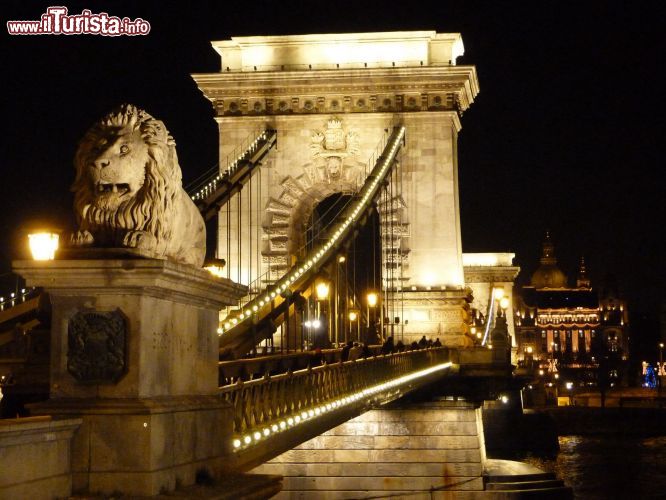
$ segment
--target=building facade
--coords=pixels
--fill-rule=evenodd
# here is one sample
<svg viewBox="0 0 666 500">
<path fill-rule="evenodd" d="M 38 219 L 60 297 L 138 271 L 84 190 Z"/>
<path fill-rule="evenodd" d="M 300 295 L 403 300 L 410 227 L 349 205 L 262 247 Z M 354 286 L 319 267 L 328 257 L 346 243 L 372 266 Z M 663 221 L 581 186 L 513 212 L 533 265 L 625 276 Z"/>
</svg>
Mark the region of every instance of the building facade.
<svg viewBox="0 0 666 500">
<path fill-rule="evenodd" d="M 520 365 L 552 373 L 566 371 L 569 379 L 592 385 L 598 382 L 599 366 L 608 365 L 607 374 L 611 380 L 619 378 L 621 364 L 628 359 L 628 314 L 626 303 L 620 296 L 616 285 L 606 284 L 597 289 L 592 284 L 587 274 L 584 259 L 581 259 L 574 287 L 570 286 L 566 276 L 558 266 L 553 244 L 548 233 L 544 241 L 539 267 L 532 275 L 530 284 L 519 289 L 514 298 L 514 318 L 517 346 L 517 358 Z"/>
</svg>

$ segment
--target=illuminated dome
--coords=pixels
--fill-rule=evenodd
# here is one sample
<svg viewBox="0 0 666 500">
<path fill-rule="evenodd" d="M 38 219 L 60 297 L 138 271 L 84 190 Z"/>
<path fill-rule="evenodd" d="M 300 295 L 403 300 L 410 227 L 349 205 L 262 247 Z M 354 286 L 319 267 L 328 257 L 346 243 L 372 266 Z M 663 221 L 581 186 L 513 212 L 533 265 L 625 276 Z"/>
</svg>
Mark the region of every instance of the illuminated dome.
<svg viewBox="0 0 666 500">
<path fill-rule="evenodd" d="M 531 285 L 537 289 L 550 288 L 567 288 L 567 277 L 557 266 L 557 260 L 554 253 L 554 247 L 550 239 L 549 233 L 547 231 L 545 240 L 543 244 L 543 249 L 542 256 L 540 260 L 541 264 L 539 268 L 533 274 L 531 280 Z"/>
</svg>

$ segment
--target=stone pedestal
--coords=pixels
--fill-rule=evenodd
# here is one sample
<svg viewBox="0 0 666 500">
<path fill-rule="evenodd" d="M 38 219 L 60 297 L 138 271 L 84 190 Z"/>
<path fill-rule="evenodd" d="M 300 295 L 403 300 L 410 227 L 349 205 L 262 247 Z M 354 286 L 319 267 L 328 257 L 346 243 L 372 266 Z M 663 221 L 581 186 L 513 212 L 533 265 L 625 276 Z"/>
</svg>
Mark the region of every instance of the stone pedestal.
<svg viewBox="0 0 666 500">
<path fill-rule="evenodd" d="M 75 492 L 123 493 L 129 495 L 151 495 L 193 483 L 197 471 L 205 470 L 213 476 L 219 471 L 232 430 L 230 411 L 217 397 L 218 361 L 217 327 L 219 310 L 243 294 L 245 288 L 225 279 L 216 279 L 203 270 L 162 260 L 138 259 L 112 260 L 59 260 L 47 262 L 23 261 L 14 263 L 14 270 L 26 278 L 28 286 L 44 287 L 52 302 L 50 400 L 34 409 L 35 413 L 82 417 L 83 423 L 74 437 L 72 456 L 73 488 Z"/>
</svg>

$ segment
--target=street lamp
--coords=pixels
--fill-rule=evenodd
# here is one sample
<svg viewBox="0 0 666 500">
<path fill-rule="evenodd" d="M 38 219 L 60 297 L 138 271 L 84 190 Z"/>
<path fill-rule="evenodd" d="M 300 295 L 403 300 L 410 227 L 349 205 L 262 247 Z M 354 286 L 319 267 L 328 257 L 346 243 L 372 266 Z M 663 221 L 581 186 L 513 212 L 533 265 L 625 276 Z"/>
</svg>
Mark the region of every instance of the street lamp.
<svg viewBox="0 0 666 500">
<path fill-rule="evenodd" d="M 353 333 L 353 326 L 354 322 L 358 320 L 358 313 L 356 310 L 352 309 L 351 311 L 350 309 L 348 316 L 350 324 L 350 333 Z M 357 330 L 357 340 L 359 335 Z"/>
<path fill-rule="evenodd" d="M 30 249 L 34 260 L 53 260 L 55 257 L 55 253 L 58 248 L 59 240 L 59 236 L 57 233 L 45 231 L 40 231 L 38 232 L 28 234 L 28 240 Z"/>
<path fill-rule="evenodd" d="M 339 347 L 340 339 L 340 330 L 346 336 L 345 326 L 346 322 L 344 318 L 346 315 L 348 289 L 345 285 L 345 304 L 343 309 L 341 312 L 340 303 L 340 285 L 341 281 L 340 277 L 341 269 L 344 265 L 346 277 L 346 255 L 338 255 L 337 260 L 338 264 L 335 268 L 334 297 L 332 318 L 334 318 L 334 331 L 335 345 Z"/>
<path fill-rule="evenodd" d="M 306 342 L 310 345 L 306 345 L 306 348 L 309 349 L 311 345 L 314 345 L 314 338 L 316 334 L 316 330 L 321 326 L 321 322 L 317 319 L 312 320 L 308 320 L 303 323 L 303 326 L 309 331 L 307 336 L 308 340 Z"/>
<path fill-rule="evenodd" d="M 367 294 L 367 325 L 369 328 L 370 324 L 370 308 L 374 308 L 377 304 L 378 299 L 378 295 L 374 292 L 371 292 Z"/>
<path fill-rule="evenodd" d="M 204 261 L 203 268 L 211 274 L 216 277 L 220 278 L 224 278 L 226 273 L 225 274 L 224 269 L 227 262 L 223 259 L 213 258 L 209 258 Z"/>
<path fill-rule="evenodd" d="M 322 316 L 322 310 L 321 303 L 329 298 L 329 294 L 330 288 L 328 282 L 320 281 L 315 288 L 317 300 L 317 314 L 316 318 L 313 322 L 313 327 L 315 322 L 317 323 L 316 329 L 321 325 L 320 320 Z M 330 323 L 327 334 L 330 336 Z M 329 320 L 332 315 L 328 314 Z"/>
<path fill-rule="evenodd" d="M 327 299 L 329 294 L 329 286 L 328 284 L 324 282 L 320 282 L 320 283 L 316 285 L 316 293 L 318 300 L 322 301 Z"/>
<path fill-rule="evenodd" d="M 574 385 L 573 382 L 567 382 L 566 381 L 565 386 L 568 392 L 569 401 L 569 405 L 572 405 L 573 403 L 573 394 L 572 390 Z"/>
</svg>

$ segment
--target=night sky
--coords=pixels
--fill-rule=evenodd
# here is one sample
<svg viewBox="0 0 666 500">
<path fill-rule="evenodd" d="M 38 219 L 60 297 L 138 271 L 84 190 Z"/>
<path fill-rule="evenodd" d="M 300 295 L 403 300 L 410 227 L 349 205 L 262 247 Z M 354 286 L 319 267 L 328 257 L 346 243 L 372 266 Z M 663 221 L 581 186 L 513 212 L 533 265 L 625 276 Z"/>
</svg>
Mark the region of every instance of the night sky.
<svg viewBox="0 0 666 500">
<path fill-rule="evenodd" d="M 152 29 L 148 36 L 111 38 L 98 36 L 8 36 L 5 26 L 6 19 L 38 19 L 51 3 L 17 1 L 0 4 L 3 31 L 1 48 L 2 116 L 0 243 L 0 275 L 10 270 L 10 260 L 19 256 L 26 225 L 45 220 L 64 228 L 72 225 L 70 184 L 74 174 L 72 160 L 77 142 L 92 123 L 121 102 L 133 102 L 164 121 L 176 140 L 185 184 L 217 163 L 217 130 L 210 105 L 188 74 L 219 71 L 219 58 L 208 42 L 233 36 L 405 30 L 431 30 L 462 33 L 466 51 L 457 63 L 477 65 L 481 93 L 463 117 L 459 146 L 461 214 L 464 251 L 512 251 L 523 270 L 518 280 L 525 283 L 538 264 L 544 232 L 550 229 L 561 267 L 573 283 L 578 260 L 584 255 L 593 283 L 612 272 L 634 311 L 654 312 L 658 302 L 666 297 L 663 236 L 665 221 L 662 135 L 664 131 L 664 40 L 658 29 L 664 22 L 663 13 L 643 5 L 602 2 L 529 2 L 525 8 L 516 2 L 289 2 L 285 1 L 203 2 L 63 2 L 73 14 L 85 9 L 149 21 Z"/>
</svg>

